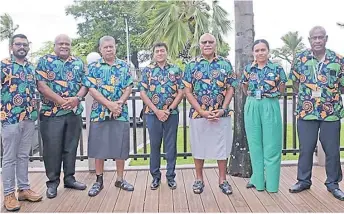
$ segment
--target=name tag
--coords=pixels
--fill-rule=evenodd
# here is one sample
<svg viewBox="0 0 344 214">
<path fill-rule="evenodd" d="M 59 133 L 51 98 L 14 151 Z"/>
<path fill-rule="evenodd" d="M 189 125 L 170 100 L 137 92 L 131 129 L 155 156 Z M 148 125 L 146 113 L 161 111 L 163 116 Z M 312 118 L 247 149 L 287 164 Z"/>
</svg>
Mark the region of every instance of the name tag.
<svg viewBox="0 0 344 214">
<path fill-rule="evenodd" d="M 313 98 L 317 98 L 321 97 L 321 90 L 316 90 L 318 91 L 313 90 L 312 92 L 312 96 Z"/>
<path fill-rule="evenodd" d="M 262 91 L 260 90 L 256 90 L 255 93 L 255 98 L 258 99 L 262 99 Z"/>
</svg>

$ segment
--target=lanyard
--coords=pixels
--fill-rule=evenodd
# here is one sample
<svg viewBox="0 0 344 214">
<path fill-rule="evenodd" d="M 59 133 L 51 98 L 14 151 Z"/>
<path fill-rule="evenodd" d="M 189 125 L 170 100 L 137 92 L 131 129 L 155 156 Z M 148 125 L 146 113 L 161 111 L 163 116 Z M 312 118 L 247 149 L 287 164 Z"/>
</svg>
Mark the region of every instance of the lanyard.
<svg viewBox="0 0 344 214">
<path fill-rule="evenodd" d="M 315 81 L 316 84 L 318 82 L 318 78 L 319 72 L 320 74 L 323 67 L 326 55 L 326 53 L 324 56 L 317 65 L 318 66 L 315 66 L 314 57 L 312 59 L 313 69 Z"/>
</svg>

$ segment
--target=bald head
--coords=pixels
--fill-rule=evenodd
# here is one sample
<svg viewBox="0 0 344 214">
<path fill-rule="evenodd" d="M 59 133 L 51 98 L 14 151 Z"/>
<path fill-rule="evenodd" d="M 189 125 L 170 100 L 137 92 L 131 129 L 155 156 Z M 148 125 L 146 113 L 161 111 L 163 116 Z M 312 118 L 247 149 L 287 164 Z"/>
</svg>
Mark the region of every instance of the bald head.
<svg viewBox="0 0 344 214">
<path fill-rule="evenodd" d="M 201 41 L 202 41 L 210 39 L 214 41 L 215 41 L 215 45 L 216 43 L 216 39 L 213 35 L 209 33 L 206 33 L 204 34 L 200 37 L 199 42 L 201 45 Z"/>
<path fill-rule="evenodd" d="M 312 37 L 312 36 L 315 32 L 319 32 L 324 34 L 325 35 L 326 35 L 326 31 L 324 27 L 320 26 L 316 26 L 312 28 L 309 32 L 309 36 Z"/>
<path fill-rule="evenodd" d="M 54 51 L 56 55 L 65 60 L 66 58 L 67 60 L 70 55 L 71 43 L 72 42 L 69 36 L 68 36 L 64 34 L 60 34 L 55 38 L 54 45 Z"/>
</svg>

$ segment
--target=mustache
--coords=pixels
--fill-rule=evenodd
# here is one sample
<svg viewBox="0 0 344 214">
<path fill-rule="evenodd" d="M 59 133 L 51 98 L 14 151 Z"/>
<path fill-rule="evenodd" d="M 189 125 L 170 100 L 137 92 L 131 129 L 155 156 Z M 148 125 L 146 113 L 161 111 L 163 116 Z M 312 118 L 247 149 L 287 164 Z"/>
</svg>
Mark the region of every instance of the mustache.
<svg viewBox="0 0 344 214">
<path fill-rule="evenodd" d="M 22 51 L 27 52 L 25 49 L 19 49 L 18 52 Z"/>
</svg>

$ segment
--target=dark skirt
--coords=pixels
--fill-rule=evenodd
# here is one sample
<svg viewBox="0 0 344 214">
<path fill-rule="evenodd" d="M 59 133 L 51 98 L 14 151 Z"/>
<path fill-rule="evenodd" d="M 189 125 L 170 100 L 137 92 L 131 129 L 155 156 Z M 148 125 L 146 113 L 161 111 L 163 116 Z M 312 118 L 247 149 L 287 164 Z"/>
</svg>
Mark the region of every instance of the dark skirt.
<svg viewBox="0 0 344 214">
<path fill-rule="evenodd" d="M 108 120 L 110 121 L 94 122 L 90 122 L 89 136 L 88 141 L 88 158 L 105 159 L 116 159 L 125 160 L 129 158 L 130 142 L 130 126 L 129 122 L 120 121 L 116 120 Z"/>
</svg>

